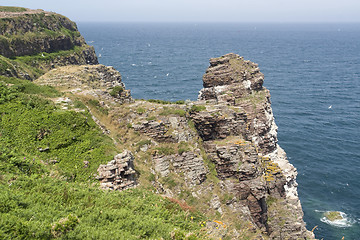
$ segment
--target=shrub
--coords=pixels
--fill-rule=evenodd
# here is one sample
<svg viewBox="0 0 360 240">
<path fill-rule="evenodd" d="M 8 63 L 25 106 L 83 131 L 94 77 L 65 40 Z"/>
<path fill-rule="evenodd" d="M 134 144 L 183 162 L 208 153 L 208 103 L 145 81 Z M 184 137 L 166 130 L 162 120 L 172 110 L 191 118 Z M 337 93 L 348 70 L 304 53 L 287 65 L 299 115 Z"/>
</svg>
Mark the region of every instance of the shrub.
<svg viewBox="0 0 360 240">
<path fill-rule="evenodd" d="M 156 120 L 156 117 L 154 116 L 153 116 L 146 118 L 147 121 L 151 121 Z"/>
<path fill-rule="evenodd" d="M 156 150 L 158 153 L 158 154 L 163 155 L 170 155 L 175 154 L 175 150 L 174 149 L 170 147 L 165 146 L 163 147 L 157 147 Z"/>
<path fill-rule="evenodd" d="M 170 104 L 173 102 L 169 101 L 161 100 L 154 99 L 150 99 L 146 101 L 149 101 L 147 102 L 162 104 Z"/>
<path fill-rule="evenodd" d="M 164 107 L 162 112 L 161 112 L 158 114 L 163 116 L 174 115 L 178 115 L 182 117 L 185 117 L 186 115 L 186 111 L 182 110 L 183 109 L 179 109 Z"/>
<path fill-rule="evenodd" d="M 77 216 L 70 214 L 65 218 L 60 219 L 58 222 L 52 224 L 52 227 L 51 232 L 54 237 L 57 238 L 66 233 L 74 229 L 79 223 L 80 222 Z"/>
<path fill-rule="evenodd" d="M 202 105 L 192 105 L 191 110 L 190 108 L 190 112 L 198 112 L 206 110 L 206 107 Z"/>
<path fill-rule="evenodd" d="M 165 104 L 185 104 L 185 101 L 183 100 L 179 100 L 174 102 L 163 100 L 152 99 L 148 99 L 147 101 L 152 103 Z"/>
<path fill-rule="evenodd" d="M 136 144 L 138 152 L 140 149 L 140 148 L 144 146 L 145 145 L 150 145 L 151 144 L 151 140 L 144 140 L 140 141 Z"/>
<path fill-rule="evenodd" d="M 125 89 L 121 86 L 116 86 L 112 88 L 109 94 L 113 97 L 119 96 L 124 90 Z"/>
<path fill-rule="evenodd" d="M 174 103 L 176 104 L 180 104 L 178 105 L 185 104 L 185 101 L 183 100 L 179 100 Z"/>
<path fill-rule="evenodd" d="M 146 110 L 144 108 L 140 107 L 136 109 L 136 111 L 138 114 L 142 114 L 146 112 Z"/>
<path fill-rule="evenodd" d="M 182 153 L 187 152 L 191 150 L 189 144 L 186 142 L 182 142 L 184 141 L 180 142 L 179 146 L 178 147 L 178 154 L 181 155 Z"/>
</svg>

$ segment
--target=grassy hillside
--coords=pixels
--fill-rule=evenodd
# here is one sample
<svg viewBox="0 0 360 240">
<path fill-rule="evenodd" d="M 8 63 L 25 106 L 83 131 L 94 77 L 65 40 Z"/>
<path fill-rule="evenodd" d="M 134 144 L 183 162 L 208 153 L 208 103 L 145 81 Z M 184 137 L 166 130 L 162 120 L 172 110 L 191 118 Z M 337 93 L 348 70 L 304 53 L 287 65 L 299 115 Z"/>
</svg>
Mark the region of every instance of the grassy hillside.
<svg viewBox="0 0 360 240">
<path fill-rule="evenodd" d="M 49 239 L 53 238 L 68 239 L 204 239 L 200 224 L 204 219 L 198 214 L 178 204 L 176 200 L 164 198 L 147 189 L 134 189 L 123 192 L 106 192 L 99 190 L 94 175 L 99 164 L 108 162 L 118 152 L 112 140 L 103 134 L 91 117 L 87 110 L 80 103 L 74 110 L 63 110 L 48 99 L 58 98 L 62 95 L 51 87 L 39 86 L 27 81 L 14 78 L 0 77 L 0 239 Z M 89 161 L 88 167 L 85 167 L 83 161 Z"/>
</svg>

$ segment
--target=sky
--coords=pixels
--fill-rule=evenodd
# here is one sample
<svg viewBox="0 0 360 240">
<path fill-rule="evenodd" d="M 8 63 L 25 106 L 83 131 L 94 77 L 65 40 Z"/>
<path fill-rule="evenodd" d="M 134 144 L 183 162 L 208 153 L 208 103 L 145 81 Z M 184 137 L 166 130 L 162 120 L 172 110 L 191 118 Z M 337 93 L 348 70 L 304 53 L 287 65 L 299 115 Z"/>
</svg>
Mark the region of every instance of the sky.
<svg viewBox="0 0 360 240">
<path fill-rule="evenodd" d="M 75 21 L 88 22 L 196 22 L 280 22 L 284 23 L 299 22 L 360 22 L 360 0 L 55 0 L 0 0 L 0 5 L 7 6 L 21 6 L 36 9 L 42 9 L 59 13 L 66 16 Z"/>
</svg>

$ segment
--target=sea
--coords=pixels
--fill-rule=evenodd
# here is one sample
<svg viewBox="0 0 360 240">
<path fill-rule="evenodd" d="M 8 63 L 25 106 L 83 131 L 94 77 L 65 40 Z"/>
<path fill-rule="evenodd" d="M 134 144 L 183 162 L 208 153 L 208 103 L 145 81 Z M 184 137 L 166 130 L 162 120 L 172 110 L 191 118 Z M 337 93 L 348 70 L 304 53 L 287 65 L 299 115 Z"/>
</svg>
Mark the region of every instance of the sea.
<svg viewBox="0 0 360 240">
<path fill-rule="evenodd" d="M 202 85 L 202 77 L 209 65 L 209 59 L 229 53 L 235 53 L 258 64 L 265 77 L 264 86 L 270 90 L 273 110 L 278 128 L 278 143 L 285 150 L 290 161 L 298 170 L 298 191 L 304 213 L 304 219 L 309 230 L 314 229 L 317 239 L 334 240 L 360 240 L 360 51 L 360 23 L 329 23 L 325 24 L 311 23 L 302 24 L 268 23 L 93 23 L 79 22 L 78 26 L 87 43 L 94 46 L 100 63 L 115 67 L 122 75 L 123 81 L 134 97 L 140 99 L 185 100 L 196 100 Z M 345 220 L 334 222 L 328 221 L 323 214 L 328 211 L 340 211 Z"/>
</svg>

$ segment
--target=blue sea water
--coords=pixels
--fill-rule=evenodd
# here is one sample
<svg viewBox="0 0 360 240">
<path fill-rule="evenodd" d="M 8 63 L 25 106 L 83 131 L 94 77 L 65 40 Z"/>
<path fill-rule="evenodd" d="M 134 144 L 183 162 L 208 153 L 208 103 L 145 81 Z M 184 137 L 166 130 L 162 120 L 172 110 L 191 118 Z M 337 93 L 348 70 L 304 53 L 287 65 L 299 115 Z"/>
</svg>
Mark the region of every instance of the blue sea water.
<svg viewBox="0 0 360 240">
<path fill-rule="evenodd" d="M 113 66 L 120 71 L 127 88 L 131 90 L 134 98 L 173 100 L 188 99 L 195 100 L 202 85 L 202 76 L 209 64 L 209 58 L 223 55 L 231 51 L 259 64 L 261 70 L 265 75 L 265 86 L 271 91 L 273 111 L 279 128 L 278 133 L 279 143 L 285 150 L 291 162 L 298 170 L 298 191 L 302 204 L 308 229 L 318 226 L 315 231 L 317 238 L 355 240 L 360 239 L 360 59 L 360 24 L 274 24 L 246 23 L 218 24 L 202 23 L 196 24 L 184 23 L 78 23 L 79 29 L 89 44 L 95 47 L 100 63 Z M 321 221 L 323 211 L 341 211 L 347 215 L 349 225 L 340 227 Z"/>
</svg>

